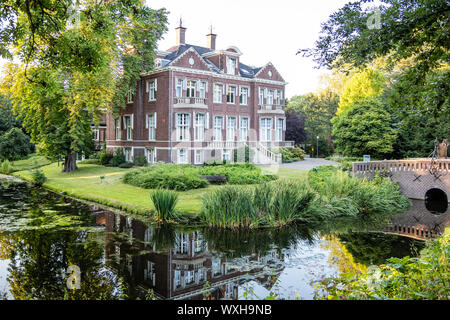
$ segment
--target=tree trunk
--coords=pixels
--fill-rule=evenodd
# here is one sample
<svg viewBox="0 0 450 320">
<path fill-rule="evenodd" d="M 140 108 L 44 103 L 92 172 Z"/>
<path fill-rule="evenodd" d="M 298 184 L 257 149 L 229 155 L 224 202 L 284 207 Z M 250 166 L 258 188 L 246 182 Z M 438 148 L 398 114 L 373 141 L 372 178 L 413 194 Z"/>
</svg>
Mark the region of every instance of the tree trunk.
<svg viewBox="0 0 450 320">
<path fill-rule="evenodd" d="M 64 160 L 64 167 L 62 171 L 67 173 L 72 172 L 78 169 L 76 163 L 76 153 L 73 152 L 73 151 L 69 151 L 71 152 L 68 152 Z"/>
</svg>

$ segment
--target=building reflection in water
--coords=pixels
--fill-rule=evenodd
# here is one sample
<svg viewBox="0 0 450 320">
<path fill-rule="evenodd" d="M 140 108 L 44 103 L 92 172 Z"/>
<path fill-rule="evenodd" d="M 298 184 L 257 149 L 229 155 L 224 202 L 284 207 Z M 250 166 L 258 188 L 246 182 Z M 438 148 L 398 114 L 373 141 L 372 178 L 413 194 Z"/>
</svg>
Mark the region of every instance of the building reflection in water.
<svg viewBox="0 0 450 320">
<path fill-rule="evenodd" d="M 204 234 L 198 231 L 184 232 L 175 231 L 170 227 L 157 227 L 147 226 L 142 222 L 108 211 L 100 211 L 96 217 L 97 224 L 105 226 L 106 265 L 125 280 L 131 296 L 144 296 L 151 288 L 157 298 L 166 299 L 200 300 L 205 298 L 213 300 L 226 299 L 239 299 L 238 289 L 245 281 L 254 280 L 269 290 L 284 269 L 283 261 L 288 251 L 279 250 L 279 248 L 288 248 L 300 238 L 305 239 L 311 236 L 300 235 L 296 232 L 284 235 L 283 246 L 278 244 L 271 247 L 274 241 L 263 233 L 258 236 L 256 231 L 250 237 L 247 233 L 243 240 L 235 237 L 235 233 L 225 232 L 215 240 L 208 231 Z M 423 201 L 412 200 L 412 208 L 406 213 L 395 217 L 383 232 L 421 240 L 439 236 L 450 223 L 450 211 L 436 215 L 427 210 Z M 233 255 L 235 247 L 240 245 L 243 251 Z M 224 248 L 232 248 L 232 254 L 224 254 Z M 208 241 L 204 238 L 208 235 Z"/>
<path fill-rule="evenodd" d="M 138 296 L 142 296 L 151 288 L 157 298 L 166 299 L 200 300 L 205 299 L 217 300 L 222 299 L 238 299 L 238 286 L 250 278 L 266 284 L 270 282 L 270 275 L 281 271 L 282 265 L 279 261 L 281 255 L 275 250 L 269 250 L 263 257 L 256 254 L 232 259 L 215 253 L 210 250 L 204 236 L 198 231 L 186 233 L 176 232 L 169 227 L 164 229 L 147 226 L 142 222 L 111 212 L 105 211 L 97 215 L 96 221 L 105 225 L 106 233 L 106 241 L 105 245 L 107 265 L 124 278 L 132 292 Z M 268 264 L 278 266 L 281 270 L 267 270 Z"/>
</svg>

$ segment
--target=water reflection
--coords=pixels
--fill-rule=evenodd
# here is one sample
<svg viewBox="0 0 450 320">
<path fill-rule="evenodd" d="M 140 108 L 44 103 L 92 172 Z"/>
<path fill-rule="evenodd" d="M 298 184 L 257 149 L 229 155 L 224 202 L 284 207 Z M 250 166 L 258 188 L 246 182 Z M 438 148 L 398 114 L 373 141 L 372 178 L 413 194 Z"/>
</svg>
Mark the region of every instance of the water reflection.
<svg viewBox="0 0 450 320">
<path fill-rule="evenodd" d="M 216 229 L 176 229 L 171 226 L 152 226 L 125 216 L 75 202 L 42 190 L 23 187 L 3 188 L 0 193 L 0 299 L 4 291 L 9 299 L 125 299 L 146 298 L 150 294 L 159 299 L 242 299 L 244 292 L 252 291 L 260 298 L 277 289 L 282 298 L 296 298 L 312 299 L 314 292 L 311 282 L 343 272 L 363 272 L 368 265 L 384 263 L 386 258 L 414 255 L 423 247 L 423 239 L 437 235 L 449 225 L 450 215 L 448 211 L 439 215 L 428 212 L 423 201 L 414 201 L 410 211 L 389 221 L 380 216 L 372 220 L 343 219 L 310 227 L 296 226 L 279 229 L 264 229 L 250 232 L 242 230 L 233 232 Z M 81 290 L 68 290 L 66 270 L 69 265 L 79 265 L 81 272 Z"/>
</svg>

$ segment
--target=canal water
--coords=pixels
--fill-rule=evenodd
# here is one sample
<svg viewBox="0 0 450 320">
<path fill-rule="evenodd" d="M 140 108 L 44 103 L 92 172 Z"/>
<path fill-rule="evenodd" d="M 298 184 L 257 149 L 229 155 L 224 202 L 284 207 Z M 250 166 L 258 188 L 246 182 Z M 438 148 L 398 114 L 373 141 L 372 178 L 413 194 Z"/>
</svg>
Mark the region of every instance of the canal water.
<svg viewBox="0 0 450 320">
<path fill-rule="evenodd" d="M 178 229 L 168 226 L 152 226 L 135 219 L 74 201 L 44 190 L 15 184 L 0 183 L 0 299 L 261 299 L 271 295 L 287 299 L 314 299 L 314 282 L 344 272 L 360 272 L 372 264 L 381 264 L 391 257 L 415 256 L 424 246 L 424 240 L 440 234 L 449 222 L 450 212 L 432 213 L 427 210 L 423 201 L 414 201 L 410 211 L 389 221 L 367 221 L 343 220 L 311 227 L 293 226 L 287 228 L 252 231 L 226 231 L 214 229 Z"/>
</svg>

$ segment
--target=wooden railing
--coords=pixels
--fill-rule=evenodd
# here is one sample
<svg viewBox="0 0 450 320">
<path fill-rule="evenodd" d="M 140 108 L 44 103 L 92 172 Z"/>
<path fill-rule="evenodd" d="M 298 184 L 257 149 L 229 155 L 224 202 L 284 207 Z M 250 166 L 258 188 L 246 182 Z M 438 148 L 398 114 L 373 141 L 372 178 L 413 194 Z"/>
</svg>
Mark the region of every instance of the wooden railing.
<svg viewBox="0 0 450 320">
<path fill-rule="evenodd" d="M 450 159 L 438 159 L 433 161 L 433 167 L 430 159 L 419 159 L 415 160 L 387 160 L 381 161 L 359 162 L 353 162 L 353 173 L 362 172 L 391 171 L 428 171 L 432 168 L 438 172 L 446 172 L 450 171 Z"/>
</svg>

